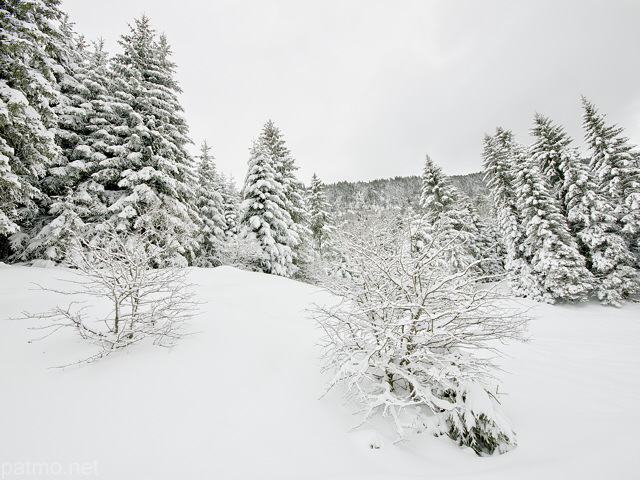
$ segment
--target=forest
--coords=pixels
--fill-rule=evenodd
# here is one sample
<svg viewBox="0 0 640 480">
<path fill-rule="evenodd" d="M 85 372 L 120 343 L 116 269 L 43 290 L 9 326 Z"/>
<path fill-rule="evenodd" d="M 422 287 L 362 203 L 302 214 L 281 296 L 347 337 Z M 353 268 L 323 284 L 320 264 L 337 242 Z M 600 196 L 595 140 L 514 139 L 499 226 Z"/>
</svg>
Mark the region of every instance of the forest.
<svg viewBox="0 0 640 480">
<path fill-rule="evenodd" d="M 119 41 L 121 52 L 107 52 L 102 41 L 89 42 L 75 33 L 58 0 L 5 0 L 0 3 L 0 259 L 7 265 L 59 266 L 83 273 L 87 282 L 77 287 L 87 295 L 106 296 L 113 308 L 99 327 L 81 312 L 62 308 L 30 316 L 44 320 L 49 331 L 70 328 L 99 349 L 81 362 L 87 363 L 151 338 L 159 344 L 173 345 L 198 304 L 183 279 L 188 267 L 207 269 L 230 267 L 293 279 L 324 288 L 335 300 L 316 306 L 313 316 L 322 332 L 322 369 L 330 374 L 330 388 L 346 388 L 349 400 L 360 406 L 363 424 L 377 414 L 389 419 L 400 440 L 423 430 L 447 436 L 481 456 L 507 452 L 516 446 L 516 436 L 499 403 L 494 357 L 503 341 L 524 339 L 529 316 L 513 298 L 560 305 L 593 301 L 616 308 L 637 300 L 640 290 L 640 152 L 590 100 L 582 96 L 582 121 L 586 150 L 580 151 L 562 126 L 540 113 L 533 116 L 530 145 L 520 143 L 509 129 L 499 127 L 483 139 L 483 172 L 447 177 L 436 159 L 426 155 L 423 170 L 412 177 L 325 185 L 316 174 L 307 185 L 298 177 L 295 157 L 277 124 L 267 119 L 250 148 L 245 178 L 238 184 L 216 168 L 213 145 L 203 142 L 197 155 L 190 154 L 189 126 L 182 110 L 169 39 L 158 33 L 146 15 L 134 20 Z"/>
</svg>

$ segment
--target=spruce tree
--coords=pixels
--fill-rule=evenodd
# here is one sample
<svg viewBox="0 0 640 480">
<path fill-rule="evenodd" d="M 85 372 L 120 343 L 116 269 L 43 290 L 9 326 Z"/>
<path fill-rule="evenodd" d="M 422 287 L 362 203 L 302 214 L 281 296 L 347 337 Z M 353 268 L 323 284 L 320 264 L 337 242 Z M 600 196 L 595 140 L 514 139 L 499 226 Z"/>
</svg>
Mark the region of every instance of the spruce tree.
<svg viewBox="0 0 640 480">
<path fill-rule="evenodd" d="M 271 153 L 263 141 L 259 140 L 253 144 L 248 165 L 248 170 L 243 189 L 243 196 L 241 224 L 243 229 L 243 235 L 255 238 L 264 254 L 264 259 L 261 267 L 264 272 L 289 277 L 293 275 L 296 270 L 293 260 L 293 250 L 300 240 L 298 235 L 294 228 L 294 223 L 287 209 L 288 201 L 285 194 L 285 188 L 277 171 Z"/>
<path fill-rule="evenodd" d="M 601 194 L 610 202 L 620 231 L 640 263 L 640 168 L 637 161 L 637 154 L 627 138 L 623 136 L 623 129 L 615 125 L 606 125 L 605 120 L 605 115 L 599 113 L 593 104 L 583 97 L 582 101 L 584 109 L 583 120 L 583 127 L 585 131 L 585 138 L 589 151 L 589 164 L 598 185 Z"/>
</svg>

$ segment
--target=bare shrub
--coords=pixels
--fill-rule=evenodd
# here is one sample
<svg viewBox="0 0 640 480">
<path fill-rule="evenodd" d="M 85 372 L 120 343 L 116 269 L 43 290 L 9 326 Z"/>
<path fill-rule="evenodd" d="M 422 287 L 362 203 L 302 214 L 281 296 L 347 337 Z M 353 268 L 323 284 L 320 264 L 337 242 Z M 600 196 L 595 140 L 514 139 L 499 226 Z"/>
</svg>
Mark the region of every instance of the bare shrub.
<svg viewBox="0 0 640 480">
<path fill-rule="evenodd" d="M 348 264 L 349 278 L 329 278 L 325 286 L 340 300 L 334 305 L 317 306 L 315 316 L 325 334 L 322 340 L 324 370 L 334 373 L 328 389 L 340 384 L 347 385 L 347 397 L 362 407 L 363 423 L 377 413 L 392 418 L 400 441 L 410 431 L 429 430 L 436 435 L 447 434 L 462 445 L 471 446 L 479 455 L 506 451 L 515 446 L 515 435 L 508 420 L 499 412 L 493 358 L 500 353 L 496 347 L 506 339 L 521 339 L 527 317 L 496 289 L 480 289 L 473 273 L 478 270 L 473 262 L 459 270 L 452 268 L 450 261 L 456 240 L 449 235 L 441 235 L 436 224 L 427 242 L 412 229 L 412 223 L 401 219 L 380 219 L 369 224 L 361 224 L 339 234 L 335 239 Z"/>
<path fill-rule="evenodd" d="M 72 287 L 68 290 L 57 290 L 41 287 L 45 290 L 70 295 L 106 300 L 110 306 L 109 313 L 95 317 L 88 315 L 89 307 L 85 301 L 72 302 L 65 308 L 58 306 L 46 312 L 33 314 L 25 312 L 23 316 L 47 320 L 47 324 L 34 329 L 47 331 L 45 337 L 61 329 L 73 329 L 84 339 L 96 345 L 98 349 L 96 354 L 79 362 L 90 362 L 126 347 L 151 338 L 155 344 L 170 347 L 182 336 L 184 323 L 194 315 L 198 304 L 186 279 L 186 270 L 178 267 L 155 269 L 150 268 L 150 261 L 163 253 L 146 241 L 146 236 L 134 234 L 122 235 L 112 230 L 88 240 L 76 238 L 71 248 L 68 262 L 71 268 L 77 269 L 80 279 L 67 281 Z"/>
</svg>

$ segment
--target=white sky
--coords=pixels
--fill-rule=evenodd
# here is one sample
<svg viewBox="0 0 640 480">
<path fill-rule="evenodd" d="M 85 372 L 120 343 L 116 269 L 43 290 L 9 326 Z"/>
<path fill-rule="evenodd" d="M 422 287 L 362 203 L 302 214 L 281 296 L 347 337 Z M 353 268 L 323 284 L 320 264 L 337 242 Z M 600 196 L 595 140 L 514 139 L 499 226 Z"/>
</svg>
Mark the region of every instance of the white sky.
<svg viewBox="0 0 640 480">
<path fill-rule="evenodd" d="M 481 170 L 482 138 L 499 126 L 514 130 L 521 143 L 530 144 L 529 130 L 536 110 L 563 125 L 580 145 L 582 140 L 580 94 L 588 97 L 637 144 L 640 140 L 640 1 L 550 0 L 453 0 L 436 2 L 424 0 L 172 0 L 63 0 L 62 8 L 88 39 L 104 38 L 111 53 L 118 51 L 117 38 L 128 31 L 127 24 L 145 12 L 158 32 L 165 32 L 172 47 L 191 137 L 198 147 L 205 137 L 211 146 L 219 170 L 232 174 L 240 184 L 244 179 L 249 146 L 270 118 L 281 130 L 300 168 L 298 177 L 307 184 L 315 171 L 323 181 L 363 180 L 420 174 L 426 152 L 449 174 L 463 174 Z"/>
</svg>

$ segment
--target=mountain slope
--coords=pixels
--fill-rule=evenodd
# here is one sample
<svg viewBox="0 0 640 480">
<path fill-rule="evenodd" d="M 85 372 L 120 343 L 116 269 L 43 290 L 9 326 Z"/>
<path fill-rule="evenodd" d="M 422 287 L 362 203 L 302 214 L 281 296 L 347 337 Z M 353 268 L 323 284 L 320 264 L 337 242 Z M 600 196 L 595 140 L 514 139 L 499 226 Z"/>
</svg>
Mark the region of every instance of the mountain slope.
<svg viewBox="0 0 640 480">
<path fill-rule="evenodd" d="M 633 304 L 617 310 L 596 305 L 535 307 L 539 316 L 531 325 L 532 342 L 506 346 L 504 390 L 503 404 L 519 435 L 519 447 L 500 457 L 481 458 L 443 438 L 420 434 L 407 443 L 394 445 L 389 430 L 376 424 L 349 433 L 357 421 L 336 390 L 321 399 L 327 379 L 318 370 L 317 330 L 305 309 L 327 298 L 317 288 L 278 277 L 223 268 L 190 270 L 189 275 L 204 303 L 199 316 L 190 323 L 194 334 L 186 337 L 172 351 L 145 344 L 88 365 L 60 370 L 47 367 L 68 363 L 90 353 L 90 349 L 69 332 L 60 332 L 39 342 L 26 343 L 38 334 L 27 329 L 32 321 L 1 321 L 0 326 L 1 398 L 0 463 L 57 462 L 65 469 L 72 462 L 94 462 L 100 478 L 123 480 L 193 478 L 240 479 L 351 479 L 456 478 L 512 479 L 632 477 L 640 466 L 634 451 L 640 420 L 638 409 L 640 353 L 640 306 Z M 3 315 L 16 316 L 23 310 L 41 311 L 71 299 L 32 289 L 30 282 L 64 288 L 59 279 L 72 278 L 73 272 L 60 268 L 43 269 L 15 266 L 0 268 L 0 293 Z M 377 442 L 381 449 L 369 448 Z"/>
<path fill-rule="evenodd" d="M 421 176 L 409 176 L 375 180 L 367 182 L 348 182 L 344 181 L 326 185 L 326 196 L 335 213 L 342 215 L 348 212 L 375 211 L 394 209 L 404 209 L 409 206 L 417 210 L 421 193 Z M 470 198 L 481 214 L 486 216 L 490 214 L 489 192 L 481 172 L 464 175 L 456 175 L 448 177 L 456 188 Z"/>
</svg>

